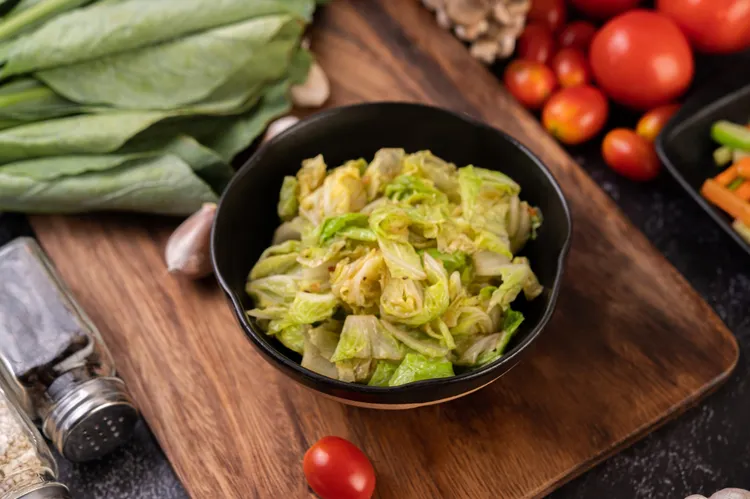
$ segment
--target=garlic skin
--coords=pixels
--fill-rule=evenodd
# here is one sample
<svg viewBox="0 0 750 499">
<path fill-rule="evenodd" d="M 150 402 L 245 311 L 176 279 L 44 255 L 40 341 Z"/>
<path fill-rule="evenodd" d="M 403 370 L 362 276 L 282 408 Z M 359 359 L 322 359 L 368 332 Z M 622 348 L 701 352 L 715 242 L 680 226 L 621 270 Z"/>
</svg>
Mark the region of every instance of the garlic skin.
<svg viewBox="0 0 750 499">
<path fill-rule="evenodd" d="M 263 138 L 261 143 L 265 143 L 274 137 L 282 132 L 298 123 L 301 120 L 295 116 L 290 115 L 278 119 L 274 121 L 269 125 Z"/>
<path fill-rule="evenodd" d="M 199 279 L 209 275 L 213 272 L 210 256 L 210 235 L 217 208 L 216 203 L 205 203 L 200 210 L 196 212 L 188 218 L 173 232 L 168 241 L 165 250 L 165 259 L 168 271 L 172 274 L 181 275 L 191 279 Z"/>
<path fill-rule="evenodd" d="M 330 95 L 330 84 L 328 78 L 320 65 L 315 61 L 311 66 L 306 81 L 302 84 L 293 86 L 290 91 L 293 103 L 298 107 L 313 108 L 321 107 L 328 99 Z"/>
<path fill-rule="evenodd" d="M 685 499 L 750 499 L 750 491 L 734 488 L 726 488 L 728 489 L 723 489 L 715 493 L 708 498 L 702 495 L 691 495 Z"/>
</svg>

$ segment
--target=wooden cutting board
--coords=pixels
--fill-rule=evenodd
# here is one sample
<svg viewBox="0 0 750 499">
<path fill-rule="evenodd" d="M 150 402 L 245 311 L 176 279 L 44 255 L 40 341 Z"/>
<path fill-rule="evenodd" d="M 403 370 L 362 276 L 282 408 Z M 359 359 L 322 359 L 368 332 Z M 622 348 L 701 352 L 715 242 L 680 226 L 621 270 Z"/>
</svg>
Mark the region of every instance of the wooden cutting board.
<svg viewBox="0 0 750 499">
<path fill-rule="evenodd" d="M 479 117 L 519 138 L 549 165 L 570 201 L 576 231 L 556 315 L 525 362 L 487 388 L 457 401 L 410 411 L 388 412 L 349 407 L 318 396 L 281 376 L 252 350 L 214 282 L 196 285 L 167 275 L 162 260 L 163 248 L 174 221 L 129 216 L 35 217 L 32 221 L 39 238 L 86 309 L 100 327 L 144 415 L 190 494 L 196 498 L 309 498 L 300 462 L 307 447 L 324 435 L 337 434 L 356 442 L 373 460 L 378 476 L 378 498 L 539 498 L 692 405 L 724 381 L 738 360 L 737 342 L 713 312 L 529 114 L 516 105 L 491 74 L 477 62 L 415 2 L 403 0 L 337 0 L 319 15 L 312 44 L 333 83 L 332 106 L 362 101 L 397 100 L 430 102 Z"/>
</svg>

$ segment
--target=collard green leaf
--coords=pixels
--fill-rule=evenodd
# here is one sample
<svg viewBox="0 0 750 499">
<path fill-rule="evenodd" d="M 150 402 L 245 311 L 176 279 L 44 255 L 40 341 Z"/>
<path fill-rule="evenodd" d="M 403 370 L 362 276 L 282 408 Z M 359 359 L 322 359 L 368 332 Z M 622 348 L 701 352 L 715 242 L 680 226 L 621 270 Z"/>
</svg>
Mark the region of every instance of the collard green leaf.
<svg viewBox="0 0 750 499">
<path fill-rule="evenodd" d="M 314 7 L 312 0 L 214 0 L 210 2 L 203 0 L 124 0 L 120 2 L 101 2 L 60 16 L 27 36 L 21 37 L 9 51 L 7 63 L 0 74 L 3 77 L 99 59 L 107 56 L 178 39 L 184 36 L 258 17 L 280 14 L 290 14 L 302 20 L 309 21 Z"/>
<path fill-rule="evenodd" d="M 60 117 L 78 113 L 82 111 L 81 106 L 59 96 L 46 86 L 31 78 L 26 78 L 7 83 L 0 87 L 0 118 L 19 120 L 20 122 L 31 121 Z"/>
<path fill-rule="evenodd" d="M 172 215 L 187 215 L 197 211 L 204 202 L 216 202 L 217 198 L 209 186 L 196 176 L 189 165 L 173 154 L 160 157 L 140 159 L 126 162 L 118 166 L 101 171 L 92 171 L 71 176 L 65 176 L 50 180 L 40 180 L 27 176 L 4 172 L 0 166 L 0 210 L 33 213 L 78 213 L 90 211 L 130 211 Z"/>
<path fill-rule="evenodd" d="M 98 154 L 116 151 L 135 135 L 162 119 L 165 115 L 154 112 L 119 112 L 99 115 L 85 115 L 33 123 L 0 131 L 0 164 L 32 158 L 78 154 Z"/>
<path fill-rule="evenodd" d="M 228 82 L 239 72 L 243 73 L 239 82 L 250 88 L 259 82 L 277 79 L 283 75 L 301 33 L 302 25 L 289 15 L 277 15 L 256 18 L 156 45 L 75 64 L 41 71 L 34 74 L 59 94 L 73 101 L 90 105 L 107 104 L 123 109 L 173 109 L 205 99 Z M 233 80 L 230 91 L 239 85 Z M 244 70 L 250 65 L 254 71 Z"/>
<path fill-rule="evenodd" d="M 43 2 L 36 1 L 32 2 L 24 2 L 18 5 L 6 16 L 0 22 L 0 41 L 8 40 L 21 33 L 29 31 L 35 28 L 50 19 L 62 13 L 92 2 L 94 0 L 47 0 Z"/>
</svg>

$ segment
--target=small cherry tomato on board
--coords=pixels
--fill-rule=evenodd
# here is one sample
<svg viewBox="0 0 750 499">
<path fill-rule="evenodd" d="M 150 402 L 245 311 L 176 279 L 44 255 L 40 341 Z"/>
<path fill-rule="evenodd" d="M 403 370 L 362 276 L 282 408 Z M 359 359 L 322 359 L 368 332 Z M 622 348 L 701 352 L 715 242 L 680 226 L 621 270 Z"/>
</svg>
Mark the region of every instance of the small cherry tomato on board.
<svg viewBox="0 0 750 499">
<path fill-rule="evenodd" d="M 526 18 L 531 22 L 540 23 L 547 26 L 552 32 L 556 32 L 565 24 L 566 18 L 566 8 L 564 0 L 531 0 L 531 6 Z"/>
<path fill-rule="evenodd" d="M 600 88 L 615 101 L 629 107 L 645 110 L 674 101 L 690 85 L 694 71 L 694 61 L 689 43 L 676 24 L 669 18 L 656 12 L 641 10 L 634 10 L 616 17 L 603 26 L 594 37 L 589 52 L 589 60 L 595 80 Z"/>
<path fill-rule="evenodd" d="M 515 60 L 509 64 L 504 73 L 504 83 L 511 94 L 525 107 L 529 109 L 539 109 L 549 97 L 555 89 L 557 84 L 554 74 L 550 68 L 538 62 L 522 60 Z"/>
<path fill-rule="evenodd" d="M 656 138 L 664 126 L 679 108 L 678 104 L 672 104 L 658 107 L 649 111 L 641 117 L 636 126 L 636 133 L 650 142 L 654 142 Z"/>
<path fill-rule="evenodd" d="M 674 20 L 689 39 L 695 48 L 701 51 L 711 53 L 725 53 L 739 51 L 750 46 L 750 0 L 657 0 L 657 9 Z"/>
<path fill-rule="evenodd" d="M 518 40 L 518 50 L 517 54 L 519 59 L 536 61 L 545 64 L 550 60 L 555 50 L 555 41 L 552 32 L 545 26 L 541 24 L 528 24 L 524 29 Z"/>
<path fill-rule="evenodd" d="M 603 128 L 608 116 L 608 104 L 605 96 L 596 88 L 586 85 L 582 85 L 563 89 L 552 95 L 545 105 L 542 114 L 542 121 L 546 130 L 563 143 L 570 145 L 580 144 L 592 138 Z"/>
<path fill-rule="evenodd" d="M 599 19 L 606 19 L 614 16 L 636 7 L 643 0 L 572 0 L 572 4 L 583 13 L 588 16 Z"/>
<path fill-rule="evenodd" d="M 653 145 L 630 129 L 619 128 L 611 131 L 606 135 L 602 144 L 602 153 L 608 166 L 621 175 L 635 181 L 646 181 L 651 180 L 657 176 L 661 166 Z"/>
<path fill-rule="evenodd" d="M 305 476 L 311 488 L 323 499 L 371 499 L 375 486 L 375 476 L 374 469 L 371 463 L 362 451 L 350 442 L 342 438 L 334 436 L 328 436 L 319 440 L 305 453 L 303 461 L 303 468 Z"/>
<path fill-rule="evenodd" d="M 551 67 L 556 76 L 561 87 L 567 87 L 589 83 L 590 77 L 590 72 L 585 55 L 580 50 L 572 48 L 566 48 L 559 51 L 553 58 L 551 62 Z"/>
<path fill-rule="evenodd" d="M 574 21 L 564 27 L 559 36 L 558 41 L 561 48 L 569 47 L 578 49 L 586 53 L 589 48 L 597 29 L 594 25 L 586 21 Z"/>
</svg>

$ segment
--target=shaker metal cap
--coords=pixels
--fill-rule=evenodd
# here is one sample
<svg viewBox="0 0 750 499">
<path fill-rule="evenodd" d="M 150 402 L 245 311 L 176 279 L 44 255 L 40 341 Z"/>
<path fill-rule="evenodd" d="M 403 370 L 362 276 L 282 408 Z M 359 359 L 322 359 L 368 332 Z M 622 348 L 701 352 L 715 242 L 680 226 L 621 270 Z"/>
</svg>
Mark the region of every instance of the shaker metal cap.
<svg viewBox="0 0 750 499">
<path fill-rule="evenodd" d="M 64 458 L 74 462 L 81 462 L 101 458 L 130 439 L 138 419 L 138 412 L 126 389 L 124 382 L 112 376 L 92 379 L 73 386 L 55 405 L 47 415 L 43 423 L 43 431 Z"/>
<path fill-rule="evenodd" d="M 59 483 L 54 482 L 45 484 L 18 497 L 18 499 L 73 499 L 67 487 Z"/>
</svg>

